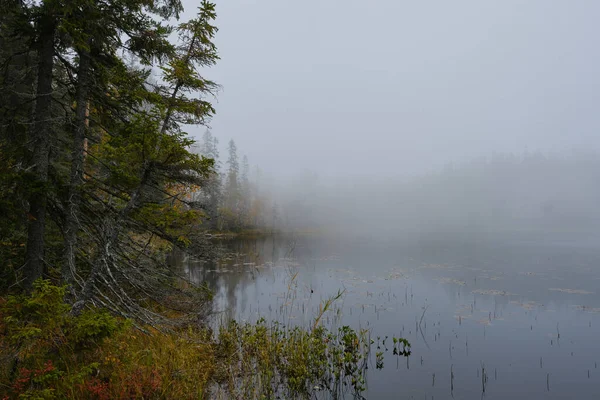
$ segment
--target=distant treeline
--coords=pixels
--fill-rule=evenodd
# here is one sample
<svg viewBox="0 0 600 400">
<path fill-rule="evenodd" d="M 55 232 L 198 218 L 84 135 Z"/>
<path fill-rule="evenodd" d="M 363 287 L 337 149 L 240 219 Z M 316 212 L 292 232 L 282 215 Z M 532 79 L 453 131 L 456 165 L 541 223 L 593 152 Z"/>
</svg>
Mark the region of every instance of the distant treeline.
<svg viewBox="0 0 600 400">
<path fill-rule="evenodd" d="M 450 165 L 439 171 L 406 179 L 345 179 L 341 182 L 321 181 L 316 175 L 303 177 L 303 191 L 313 195 L 300 197 L 292 195 L 282 205 L 285 217 L 292 224 L 302 226 L 319 226 L 340 230 L 352 229 L 385 232 L 488 231 L 537 230 L 588 231 L 597 227 L 600 219 L 600 154 L 576 153 L 557 155 L 546 155 L 539 153 L 527 153 L 520 155 L 498 155 Z"/>
<path fill-rule="evenodd" d="M 193 202 L 199 204 L 206 214 L 206 226 L 213 230 L 234 232 L 242 230 L 263 230 L 272 229 L 279 225 L 279 213 L 277 204 L 271 200 L 267 190 L 262 190 L 260 182 L 262 173 L 258 166 L 254 167 L 252 172 L 246 155 L 243 156 L 240 164 L 237 147 L 234 140 L 229 140 L 227 150 L 228 155 L 224 166 L 220 159 L 218 139 L 208 129 L 204 134 L 202 140 L 194 146 L 194 150 L 202 156 L 214 160 L 214 168 L 204 184 L 191 192 Z"/>
</svg>

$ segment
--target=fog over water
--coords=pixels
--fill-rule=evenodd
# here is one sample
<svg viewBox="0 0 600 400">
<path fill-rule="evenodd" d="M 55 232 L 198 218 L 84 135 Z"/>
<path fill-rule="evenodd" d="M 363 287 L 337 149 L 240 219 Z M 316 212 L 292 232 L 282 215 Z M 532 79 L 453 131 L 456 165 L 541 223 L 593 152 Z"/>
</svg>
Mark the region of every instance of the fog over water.
<svg viewBox="0 0 600 400">
<path fill-rule="evenodd" d="M 283 196 L 284 214 L 290 227 L 310 228 L 315 227 L 337 231 L 362 231 L 374 234 L 445 232 L 546 232 L 596 232 L 600 222 L 600 158 L 593 154 L 576 153 L 564 156 L 546 156 L 539 154 L 516 156 L 497 156 L 456 165 L 450 165 L 438 172 L 407 179 L 340 179 L 333 181 L 320 178 L 316 175 L 307 175 L 288 184 Z"/>
<path fill-rule="evenodd" d="M 599 1 L 566 2 L 535 0 L 425 2 L 382 0 L 368 2 L 332 0 L 294 2 L 277 0 L 229 0 L 217 3 L 219 32 L 217 41 L 222 59 L 210 76 L 223 86 L 210 129 L 224 147 L 230 137 L 262 172 L 257 184 L 274 201 L 282 236 L 218 243 L 226 256 L 219 260 L 201 261 L 181 258 L 177 262 L 194 281 L 205 282 L 215 291 L 215 310 L 225 317 L 256 321 L 260 317 L 308 327 L 323 300 L 343 289 L 345 298 L 326 318 L 328 328 L 345 324 L 370 329 L 373 336 L 402 335 L 414 345 L 409 361 L 386 358 L 386 369 L 369 372 L 367 398 L 446 398 L 531 399 L 600 398 L 600 328 L 600 111 L 600 57 L 597 49 Z"/>
<path fill-rule="evenodd" d="M 599 193 L 598 159 L 600 115 L 597 110 L 600 98 L 600 58 L 596 49 L 598 2 L 507 1 L 488 3 L 469 1 L 429 3 L 385 0 L 369 2 L 327 0 L 298 2 L 233 0 L 218 3 L 218 45 L 222 59 L 210 76 L 222 86 L 211 128 L 223 148 L 231 137 L 242 153 L 262 169 L 263 187 L 270 187 L 290 227 L 360 228 L 388 233 L 392 231 L 551 229 L 595 229 Z M 188 2 L 187 13 L 193 13 L 194 5 Z M 199 139 L 204 129 L 196 128 Z"/>
</svg>

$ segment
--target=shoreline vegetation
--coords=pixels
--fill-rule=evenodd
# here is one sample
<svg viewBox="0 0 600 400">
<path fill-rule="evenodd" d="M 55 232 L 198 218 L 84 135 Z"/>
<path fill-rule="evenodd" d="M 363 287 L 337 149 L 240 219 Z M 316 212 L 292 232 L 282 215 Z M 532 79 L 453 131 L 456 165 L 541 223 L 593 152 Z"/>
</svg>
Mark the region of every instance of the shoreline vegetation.
<svg viewBox="0 0 600 400">
<path fill-rule="evenodd" d="M 244 229 L 237 231 L 208 231 L 205 236 L 209 239 L 221 239 L 225 240 L 232 239 L 257 239 L 269 237 L 278 237 L 301 236 L 313 236 L 326 235 L 331 233 L 323 229 L 307 229 L 290 231 L 278 229 Z"/>
<path fill-rule="evenodd" d="M 316 395 L 328 398 L 341 398 L 345 392 L 362 399 L 366 386 L 366 372 L 372 366 L 371 347 L 375 343 L 367 329 L 357 331 L 347 326 L 329 330 L 320 323 L 322 318 L 342 292 L 324 302 L 311 327 L 287 326 L 261 319 L 255 323 L 239 323 L 231 321 L 213 332 L 206 324 L 188 323 L 175 326 L 148 326 L 115 316 L 103 309 L 92 307 L 74 316 L 71 306 L 63 302 L 67 288 L 52 285 L 49 281 L 37 280 L 31 294 L 0 297 L 0 391 L 4 399 L 117 399 L 282 398 L 312 398 Z M 393 357 L 409 357 L 411 345 L 404 339 L 392 337 Z M 375 368 L 383 368 L 384 352 L 376 352 Z"/>
</svg>

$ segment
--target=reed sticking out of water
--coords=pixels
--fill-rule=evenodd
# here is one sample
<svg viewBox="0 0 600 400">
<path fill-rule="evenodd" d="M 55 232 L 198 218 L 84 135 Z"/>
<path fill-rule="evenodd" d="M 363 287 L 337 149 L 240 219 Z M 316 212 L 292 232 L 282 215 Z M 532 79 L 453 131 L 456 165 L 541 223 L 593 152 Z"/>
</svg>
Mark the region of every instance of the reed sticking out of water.
<svg viewBox="0 0 600 400">
<path fill-rule="evenodd" d="M 482 393 L 483 395 L 486 391 L 487 380 L 488 380 L 487 374 L 485 368 L 485 366 L 482 362 L 481 364 L 481 373 L 482 389 Z"/>
<path fill-rule="evenodd" d="M 454 397 L 453 395 L 454 385 L 454 378 L 453 367 L 453 363 L 451 366 L 450 382 L 451 384 L 451 396 Z"/>
<path fill-rule="evenodd" d="M 421 324 L 423 320 L 425 314 L 429 306 L 430 305 L 426 305 L 423 309 L 423 312 L 419 321 L 419 322 L 418 326 L 421 327 Z"/>
<path fill-rule="evenodd" d="M 326 311 L 328 311 L 331 306 L 334 302 L 342 297 L 345 292 L 345 288 L 344 290 L 338 290 L 338 292 L 336 295 L 329 298 L 323 302 L 319 305 L 319 313 L 315 319 L 315 321 L 312 329 L 315 330 L 318 326 L 322 318 Z"/>
</svg>

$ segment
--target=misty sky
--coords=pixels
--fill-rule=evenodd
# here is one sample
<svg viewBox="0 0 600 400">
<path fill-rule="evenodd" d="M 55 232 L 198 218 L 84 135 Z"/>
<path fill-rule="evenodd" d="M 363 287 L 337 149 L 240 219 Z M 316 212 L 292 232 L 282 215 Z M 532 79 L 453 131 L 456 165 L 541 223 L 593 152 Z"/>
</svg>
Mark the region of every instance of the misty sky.
<svg viewBox="0 0 600 400">
<path fill-rule="evenodd" d="M 598 38 L 600 34 L 600 1 L 504 0 L 500 1 L 304 0 L 217 0 L 218 46 L 222 60 L 205 75 L 224 86 L 216 104 L 217 115 L 210 125 L 223 146 L 232 137 L 251 162 L 274 174 L 296 173 L 308 169 L 330 176 L 363 174 L 404 175 L 435 169 L 452 160 L 461 160 L 497 152 L 549 151 L 554 152 L 576 149 L 600 149 L 597 132 L 600 125 L 600 62 Z M 195 1 L 185 0 L 188 17 L 194 9 Z M 205 128 L 197 127 L 194 131 L 199 137 Z"/>
</svg>

